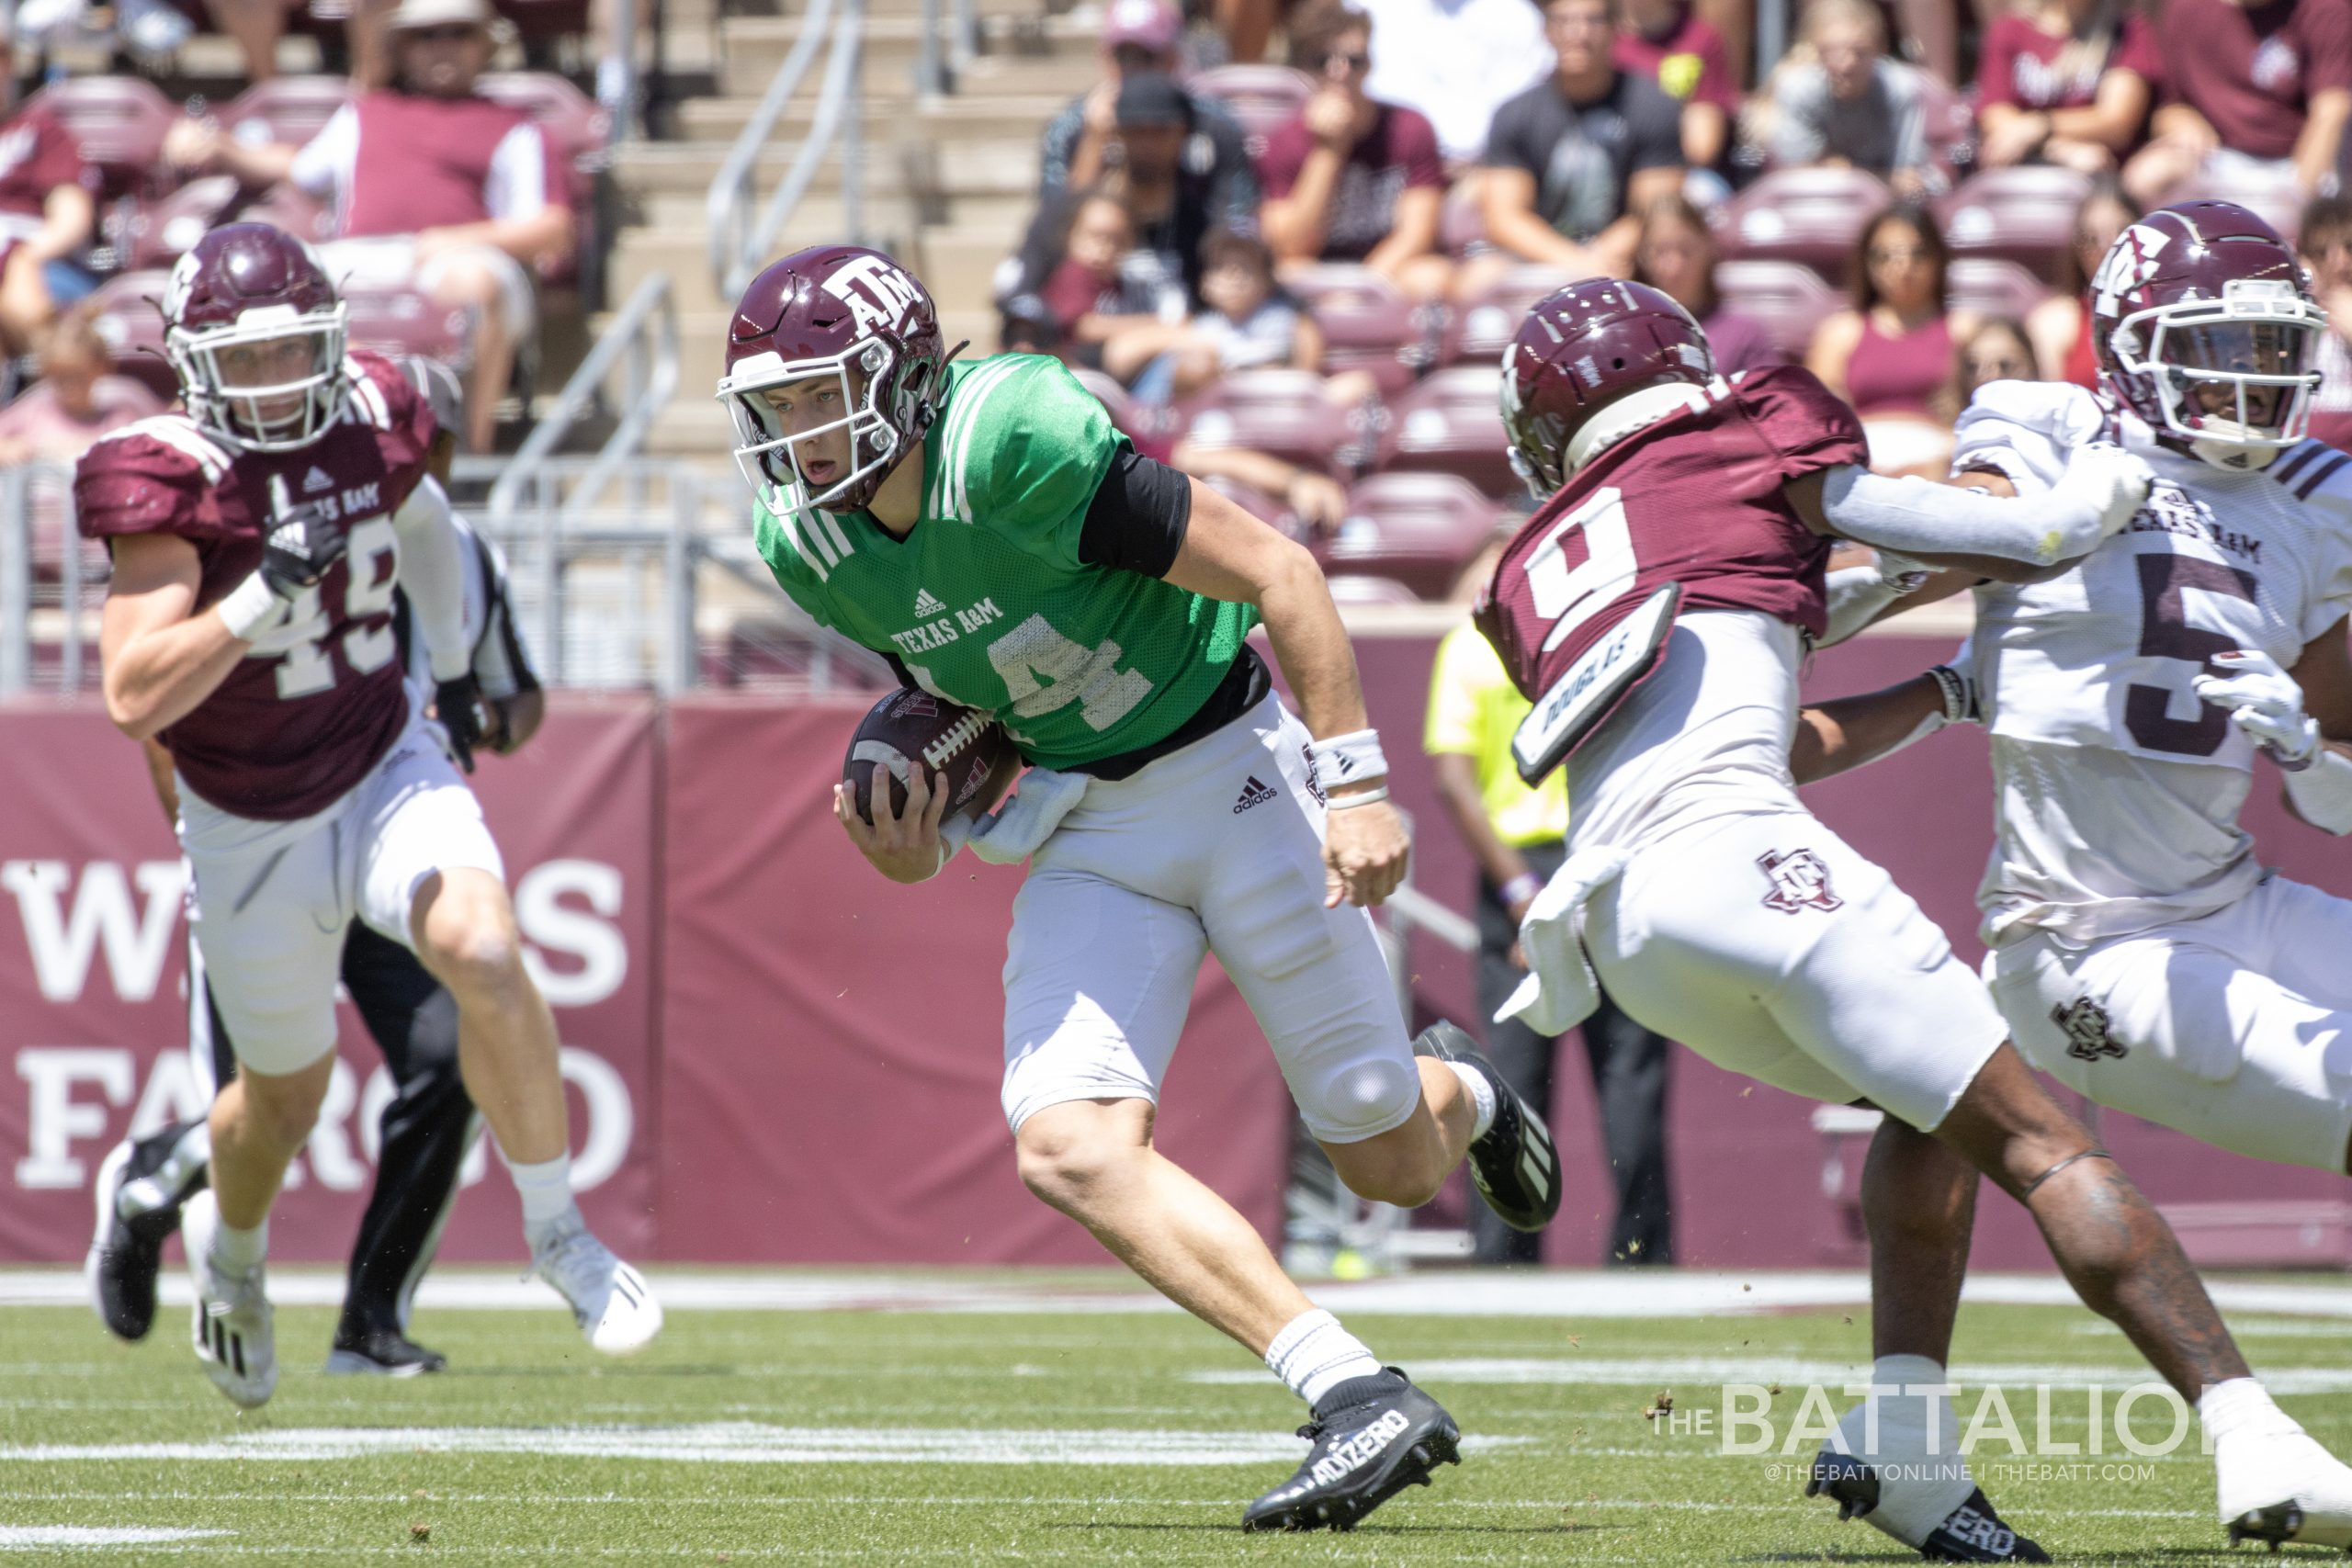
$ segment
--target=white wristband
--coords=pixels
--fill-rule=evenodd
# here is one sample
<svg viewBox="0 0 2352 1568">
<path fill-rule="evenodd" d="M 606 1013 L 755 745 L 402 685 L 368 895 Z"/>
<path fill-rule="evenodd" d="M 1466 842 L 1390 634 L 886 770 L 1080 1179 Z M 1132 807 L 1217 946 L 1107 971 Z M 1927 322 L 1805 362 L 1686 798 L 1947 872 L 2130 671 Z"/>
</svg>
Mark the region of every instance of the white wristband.
<svg viewBox="0 0 2352 1568">
<path fill-rule="evenodd" d="M 1340 787 L 1386 776 L 1388 770 L 1376 730 L 1368 728 L 1311 742 L 1308 750 L 1315 779 L 1328 795 Z"/>
<path fill-rule="evenodd" d="M 1329 797 L 1327 809 L 1332 811 L 1348 809 L 1382 802 L 1388 799 L 1388 790 L 1385 784 L 1370 789 L 1362 790 L 1346 795 L 1332 795 Z"/>
<path fill-rule="evenodd" d="M 252 641 L 281 622 L 288 612 L 288 603 L 275 592 L 260 571 L 256 570 L 214 606 L 227 630 L 241 640 Z"/>
</svg>

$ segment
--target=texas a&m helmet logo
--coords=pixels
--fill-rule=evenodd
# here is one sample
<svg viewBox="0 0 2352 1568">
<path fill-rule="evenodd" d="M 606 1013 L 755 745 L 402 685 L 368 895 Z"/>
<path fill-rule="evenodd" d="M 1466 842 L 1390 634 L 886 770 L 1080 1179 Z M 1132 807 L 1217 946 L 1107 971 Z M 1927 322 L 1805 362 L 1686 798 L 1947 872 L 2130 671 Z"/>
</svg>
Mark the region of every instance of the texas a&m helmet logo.
<svg viewBox="0 0 2352 1568">
<path fill-rule="evenodd" d="M 1801 848 L 1789 852 L 1767 852 L 1757 862 L 1770 886 L 1763 900 L 1765 907 L 1793 915 L 1808 908 L 1830 912 L 1842 907 L 1842 899 L 1832 891 L 1828 867 L 1812 849 Z"/>
<path fill-rule="evenodd" d="M 886 256 L 872 252 L 850 257 L 821 281 L 823 290 L 846 304 L 861 333 L 882 328 L 900 329 L 916 305 L 925 298 L 918 285 Z"/>
</svg>

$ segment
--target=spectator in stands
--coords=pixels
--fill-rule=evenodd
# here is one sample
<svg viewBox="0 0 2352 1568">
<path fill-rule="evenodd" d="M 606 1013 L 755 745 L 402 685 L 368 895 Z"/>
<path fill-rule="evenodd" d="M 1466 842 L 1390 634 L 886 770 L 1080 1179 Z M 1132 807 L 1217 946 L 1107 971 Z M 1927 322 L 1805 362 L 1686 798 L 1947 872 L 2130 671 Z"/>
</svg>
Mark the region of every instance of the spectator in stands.
<svg viewBox="0 0 2352 1568">
<path fill-rule="evenodd" d="M 1372 70 L 1363 88 L 1373 99 L 1415 109 L 1432 123 L 1444 158 L 1457 171 L 1474 164 L 1486 154 L 1491 123 L 1503 104 L 1544 78 L 1550 62 L 1542 18 L 1530 0 L 1362 0 L 1358 7 L 1373 21 Z"/>
<path fill-rule="evenodd" d="M 1651 80 L 1616 67 L 1611 57 L 1616 30 L 1616 0 L 1544 0 L 1544 28 L 1556 54 L 1553 76 L 1509 101 L 1496 114 L 1480 188 L 1487 237 L 1511 257 L 1557 267 L 1573 276 L 1625 276 L 1631 271 L 1639 222 L 1631 215 L 1681 186 L 1683 176 L 1679 109 Z M 1464 293 L 1481 286 L 1492 269 L 1464 268 Z"/>
<path fill-rule="evenodd" d="M 1288 462 L 1273 455 L 1239 446 L 1195 444 L 1188 439 L 1178 440 L 1169 459 L 1170 467 L 1204 479 L 1224 478 L 1239 481 L 1277 501 L 1307 533 L 1325 536 L 1337 532 L 1347 514 L 1346 491 L 1329 475 Z"/>
<path fill-rule="evenodd" d="M 535 273 L 552 270 L 570 257 L 576 237 L 564 172 L 542 131 L 521 111 L 481 96 L 475 85 L 492 57 L 493 16 L 486 0 L 403 0 L 390 20 L 401 82 L 391 90 L 367 93 L 337 112 L 305 147 L 239 142 L 210 121 L 182 120 L 166 141 L 166 156 L 185 168 L 223 168 L 257 186 L 282 178 L 334 205 L 336 236 L 325 257 L 330 274 L 367 284 L 413 286 L 441 308 L 470 310 L 476 321 L 468 408 L 468 446 L 478 452 L 493 449 L 498 405 L 506 393 L 515 355 L 534 343 L 536 328 Z"/>
<path fill-rule="evenodd" d="M 2165 0 L 2160 39 L 2165 92 L 2151 125 L 2153 140 L 2123 168 L 2123 186 L 2144 209 L 2165 203 L 2175 187 L 2200 173 L 2218 194 L 2233 187 L 2293 187 L 2302 198 L 2332 191 L 2347 117 L 2352 115 L 2352 0 L 2274 0 L 2257 6 L 2233 0 Z"/>
<path fill-rule="evenodd" d="M 163 412 L 163 404 L 150 389 L 134 379 L 111 374 L 111 353 L 86 309 L 67 311 L 45 334 L 40 355 L 40 378 L 31 389 L 0 410 L 0 468 L 35 461 L 69 464 L 100 436 L 136 420 Z"/>
<path fill-rule="evenodd" d="M 1919 207 L 1899 203 L 1879 213 L 1861 231 L 1852 265 L 1852 308 L 1827 318 L 1816 330 L 1805 363 L 1830 389 L 1853 405 L 1870 439 L 1872 469 L 1885 473 L 1917 473 L 1939 478 L 1953 446 L 1949 411 L 1957 343 L 1972 336 L 1977 321 L 1948 306 L 1949 250 L 1932 218 Z"/>
<path fill-rule="evenodd" d="M 1137 73 L 1170 77 L 1178 69 L 1183 19 L 1170 0 L 1112 0 L 1104 13 L 1102 39 L 1103 78 L 1049 121 L 1042 141 L 1040 195 L 1049 199 L 1065 190 L 1090 187 L 1114 165 L 1124 136 L 1118 106 L 1125 83 Z M 1186 94 L 1185 135 L 1179 147 L 1181 166 L 1187 180 L 1205 186 L 1207 203 L 1222 219 L 1237 212 L 1253 217 L 1258 200 L 1257 182 L 1240 127 L 1224 106 L 1210 98 Z"/>
<path fill-rule="evenodd" d="M 1160 338 L 1149 362 L 1133 376 L 1132 391 L 1143 402 L 1164 402 L 1185 397 L 1231 370 L 1279 367 L 1317 371 L 1323 356 L 1325 340 L 1312 318 L 1277 287 L 1271 250 L 1257 237 L 1222 230 L 1211 233 L 1202 244 L 1204 310 Z M 1370 389 L 1368 378 L 1351 376 L 1333 379 L 1345 384 L 1326 391 L 1335 401 L 1358 400 Z M 1123 369 L 1113 358 L 1127 355 L 1139 337 L 1116 339 L 1106 352 L 1105 368 L 1116 377 Z"/>
<path fill-rule="evenodd" d="M 1528 908 L 1564 859 L 1568 811 L 1564 769 L 1532 788 L 1521 783 L 1511 757 L 1511 738 L 1532 705 L 1512 685 L 1498 656 L 1474 625 L 1456 626 L 1439 644 L 1427 709 L 1423 749 L 1433 758 L 1440 803 L 1470 850 L 1477 868 L 1478 1014 L 1490 1021 L 1527 972 L 1517 932 Z M 1599 1103 L 1604 1148 L 1617 1198 L 1608 1259 L 1625 1264 L 1671 1264 L 1673 1258 L 1665 1114 L 1669 1043 L 1635 1023 L 1605 998 L 1581 1030 Z M 1531 1104 L 1550 1106 L 1560 1042 L 1515 1020 L 1484 1025 L 1486 1050 L 1502 1074 Z M 1474 1260 L 1487 1265 L 1540 1262 L 1540 1236 L 1513 1231 L 1488 1213 L 1473 1213 Z M 1485 583 L 1498 557 L 1492 547 L 1464 577 L 1467 589 Z"/>
<path fill-rule="evenodd" d="M 1136 250 L 1133 222 L 1124 203 L 1107 188 L 1098 187 L 1074 199 L 1059 260 L 1037 292 L 1064 355 L 1070 363 L 1104 370 L 1125 384 L 1182 333 L 1187 308 L 1182 287 L 1167 275 L 1151 254 Z"/>
<path fill-rule="evenodd" d="M 1189 150 L 1199 146 L 1193 102 L 1173 77 L 1159 72 L 1136 72 L 1124 78 L 1117 96 L 1117 134 L 1109 151 L 1141 247 L 1156 254 L 1170 276 L 1182 278 L 1190 298 L 1198 299 L 1201 278 L 1200 244 L 1211 230 L 1220 226 L 1253 231 L 1257 221 L 1255 182 L 1222 178 L 1210 169 L 1198 167 Z"/>
<path fill-rule="evenodd" d="M 1950 411 L 1955 418 L 1980 389 L 1990 382 L 2007 379 L 2032 380 L 2040 378 L 2032 345 L 2023 324 L 2012 318 L 1996 317 L 1984 319 L 1959 344 L 1953 372 L 1954 394 Z"/>
<path fill-rule="evenodd" d="M 1442 297 L 1453 276 L 1453 264 L 1440 247 L 1440 215 L 1448 185 L 1434 130 L 1419 111 L 1370 98 L 1365 90 L 1373 28 L 1366 17 L 1340 0 L 1314 0 L 1290 25 L 1291 61 L 1321 79 L 1299 115 L 1270 134 L 1259 168 L 1265 196 L 1260 217 L 1264 236 L 1282 262 L 1357 261 L 1383 274 L 1417 299 Z"/>
<path fill-rule="evenodd" d="M 2318 344 L 2312 365 L 2322 373 L 2322 383 L 2313 399 L 2309 432 L 2313 438 L 2352 451 L 2352 346 L 2346 346 L 2352 336 L 2352 197 L 2338 196 L 2316 199 L 2304 209 L 2300 223 L 2299 245 L 2319 302 L 2328 314 L 2329 329 Z"/>
<path fill-rule="evenodd" d="M 286 31 L 289 17 L 303 7 L 303 0 L 204 0 L 204 7 L 217 30 L 232 39 L 238 48 L 247 83 L 254 85 L 277 77 L 277 47 Z"/>
<path fill-rule="evenodd" d="M 2098 176 L 2076 213 L 2057 290 L 2030 311 L 2025 321 L 2041 378 L 2097 389 L 2098 375 L 2089 304 L 2089 284 L 2113 242 L 2142 214 L 2111 174 Z"/>
<path fill-rule="evenodd" d="M 2140 141 L 2155 85 L 2162 79 L 2162 61 L 2151 25 L 2123 0 L 2039 0 L 2027 9 L 2005 12 L 1992 20 L 1983 35 L 1977 81 L 1980 164 L 1996 168 L 2037 160 L 2094 174 L 2115 168 Z"/>
<path fill-rule="evenodd" d="M 1841 164 L 1884 176 L 1900 195 L 1916 196 L 1928 187 L 1929 155 L 1925 134 L 1926 83 L 1918 72 L 1888 57 L 1884 17 L 1872 0 L 1813 0 L 1804 11 L 1802 36 L 1815 55 L 1812 62 L 1792 62 L 1776 73 L 1771 89 L 1771 160 L 1779 168 Z"/>
<path fill-rule="evenodd" d="M 1733 117 L 1738 111 L 1740 94 L 1722 36 L 1695 11 L 1691 0 L 1625 0 L 1625 13 L 1612 49 L 1617 66 L 1647 78 L 1679 105 L 1682 159 L 1696 181 L 1704 178 L 1710 203 L 1730 195 L 1718 172 L 1724 163 Z"/>
<path fill-rule="evenodd" d="M 43 329 L 57 317 L 58 305 L 50 274 L 52 264 L 64 263 L 87 246 L 96 227 L 96 174 L 85 162 L 77 140 L 54 113 L 41 103 L 17 107 L 14 39 L 6 17 L 0 16 L 0 349 L 12 356 L 31 351 Z"/>
<path fill-rule="evenodd" d="M 1717 248 L 1710 227 L 1698 209 L 1682 194 L 1677 193 L 1655 199 L 1644 212 L 1635 252 L 1634 279 L 1663 290 L 1691 313 L 1706 332 L 1718 370 L 1724 376 L 1787 362 L 1762 322 L 1723 305 L 1716 288 Z"/>
</svg>

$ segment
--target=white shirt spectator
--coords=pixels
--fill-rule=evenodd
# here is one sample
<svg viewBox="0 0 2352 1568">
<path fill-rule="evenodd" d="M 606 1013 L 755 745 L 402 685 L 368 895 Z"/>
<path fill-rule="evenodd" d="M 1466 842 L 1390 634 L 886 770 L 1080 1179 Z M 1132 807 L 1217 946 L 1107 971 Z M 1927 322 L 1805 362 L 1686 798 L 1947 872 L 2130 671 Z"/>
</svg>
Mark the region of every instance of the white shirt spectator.
<svg viewBox="0 0 2352 1568">
<path fill-rule="evenodd" d="M 1529 0 L 1358 0 L 1357 7 L 1372 18 L 1372 68 L 1363 88 L 1370 98 L 1413 107 L 1433 123 L 1442 151 L 1450 162 L 1470 162 L 1483 155 L 1495 109 L 1551 73 L 1555 55 L 1544 36 L 1541 10 Z"/>
</svg>

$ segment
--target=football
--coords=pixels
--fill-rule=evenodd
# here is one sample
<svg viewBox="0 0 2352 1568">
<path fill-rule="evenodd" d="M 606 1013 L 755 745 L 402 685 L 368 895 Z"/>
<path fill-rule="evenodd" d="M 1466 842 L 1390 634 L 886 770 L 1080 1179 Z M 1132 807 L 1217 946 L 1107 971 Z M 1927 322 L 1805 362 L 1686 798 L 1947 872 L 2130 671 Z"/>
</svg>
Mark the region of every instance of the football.
<svg viewBox="0 0 2352 1568">
<path fill-rule="evenodd" d="M 867 713 L 854 734 L 843 766 L 843 776 L 860 817 L 870 824 L 874 819 L 870 788 L 875 763 L 888 768 L 892 814 L 904 813 L 910 771 L 919 761 L 933 788 L 944 778 L 950 790 L 949 815 L 978 808 L 983 785 L 1010 744 L 1001 726 L 983 714 L 915 689 L 901 689 L 881 699 Z"/>
</svg>

